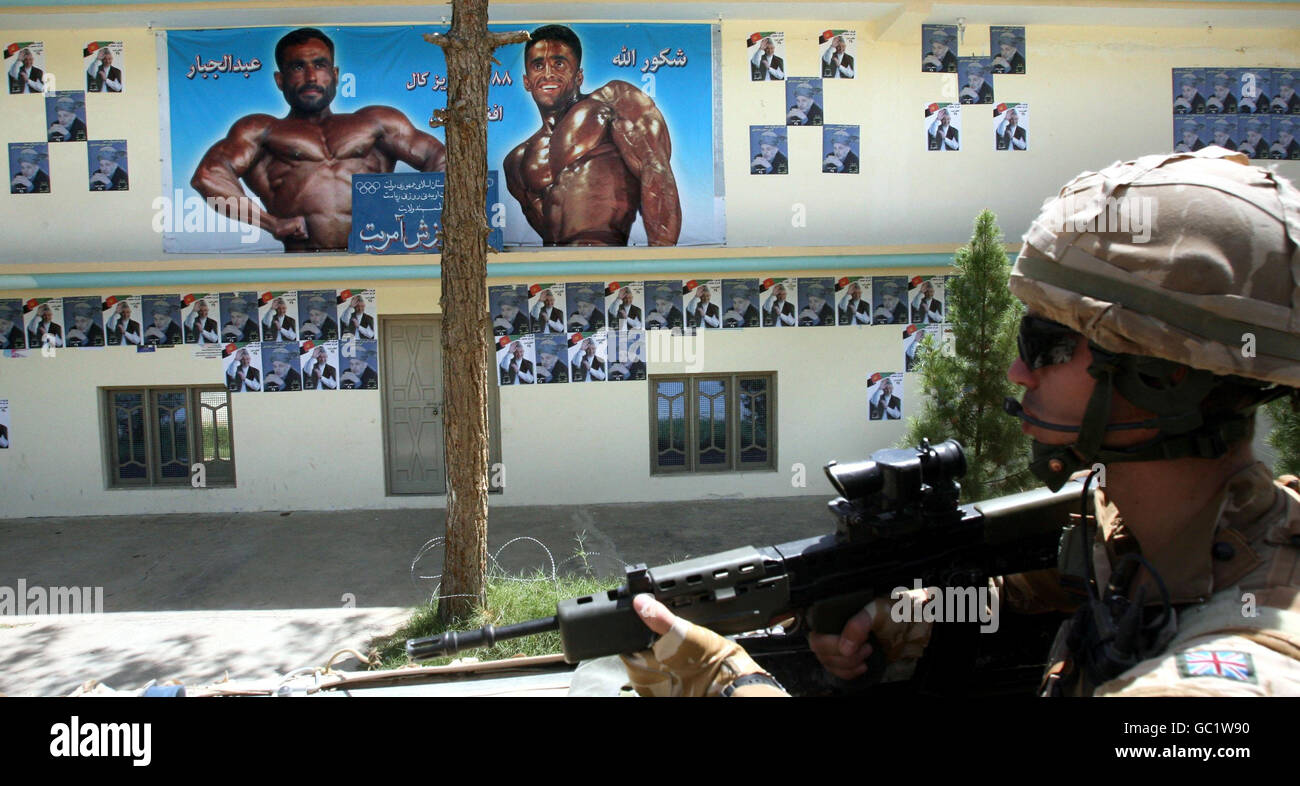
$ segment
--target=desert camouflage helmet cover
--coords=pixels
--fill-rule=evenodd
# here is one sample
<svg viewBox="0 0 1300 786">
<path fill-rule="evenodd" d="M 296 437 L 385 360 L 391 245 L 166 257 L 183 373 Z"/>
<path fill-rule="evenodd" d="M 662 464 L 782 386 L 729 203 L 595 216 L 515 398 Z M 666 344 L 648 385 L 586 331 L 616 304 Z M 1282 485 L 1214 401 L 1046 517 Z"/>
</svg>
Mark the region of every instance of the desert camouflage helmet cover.
<svg viewBox="0 0 1300 786">
<path fill-rule="evenodd" d="M 1047 203 L 1028 231 L 1010 278 L 1010 290 L 1037 314 L 1077 330 L 1099 346 L 1113 352 L 1163 358 L 1222 375 L 1236 375 L 1300 388 L 1300 192 L 1288 181 L 1267 170 L 1250 165 L 1246 156 L 1214 145 L 1193 153 L 1152 155 L 1077 176 Z M 1106 200 L 1150 198 L 1150 238 L 1139 243 L 1144 232 L 1090 231 L 1085 225 L 1095 217 L 1095 228 L 1116 229 Z M 1247 333 L 1255 335 L 1254 353 L 1247 352 Z"/>
</svg>

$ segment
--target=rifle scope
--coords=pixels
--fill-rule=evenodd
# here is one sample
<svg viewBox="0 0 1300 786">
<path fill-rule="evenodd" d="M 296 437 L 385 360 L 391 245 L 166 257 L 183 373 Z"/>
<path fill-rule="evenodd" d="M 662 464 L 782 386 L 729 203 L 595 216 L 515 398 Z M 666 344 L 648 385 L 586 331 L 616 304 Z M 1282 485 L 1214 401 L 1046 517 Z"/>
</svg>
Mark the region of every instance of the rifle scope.
<svg viewBox="0 0 1300 786">
<path fill-rule="evenodd" d="M 926 486 L 936 489 L 944 489 L 955 484 L 956 479 L 963 477 L 967 468 L 962 445 L 956 439 L 949 439 L 933 447 L 925 440 L 916 448 L 884 449 L 874 452 L 869 460 L 842 464 L 832 461 L 824 467 L 825 473 L 834 489 L 847 500 L 858 500 L 879 495 L 897 503 L 904 503 L 918 498 Z"/>
</svg>

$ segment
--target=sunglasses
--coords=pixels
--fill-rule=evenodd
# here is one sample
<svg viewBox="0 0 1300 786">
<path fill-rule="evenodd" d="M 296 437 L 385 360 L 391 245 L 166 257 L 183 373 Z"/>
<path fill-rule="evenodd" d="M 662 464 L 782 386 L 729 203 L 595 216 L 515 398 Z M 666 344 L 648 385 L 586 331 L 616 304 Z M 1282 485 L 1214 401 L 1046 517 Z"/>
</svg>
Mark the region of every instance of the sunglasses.
<svg viewBox="0 0 1300 786">
<path fill-rule="evenodd" d="M 1024 316 L 1021 321 L 1017 341 L 1020 359 L 1032 370 L 1041 368 L 1045 366 L 1070 362 L 1080 334 L 1076 331 L 1057 322 L 1034 316 Z"/>
</svg>

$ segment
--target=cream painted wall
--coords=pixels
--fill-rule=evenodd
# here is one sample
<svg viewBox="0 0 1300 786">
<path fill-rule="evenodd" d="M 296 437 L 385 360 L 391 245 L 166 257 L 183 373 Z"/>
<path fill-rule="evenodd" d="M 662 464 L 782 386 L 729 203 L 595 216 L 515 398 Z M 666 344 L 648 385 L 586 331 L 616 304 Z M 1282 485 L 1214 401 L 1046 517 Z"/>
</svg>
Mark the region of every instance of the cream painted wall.
<svg viewBox="0 0 1300 786">
<path fill-rule="evenodd" d="M 429 507 L 431 498 L 385 497 L 381 392 L 377 391 L 304 391 L 279 394 L 236 394 L 231 396 L 237 488 L 109 489 L 103 445 L 104 439 L 100 387 L 224 384 L 220 360 L 195 359 L 189 346 L 144 353 L 117 347 L 98 349 L 59 349 L 49 358 L 36 351 L 21 359 L 0 358 L 0 398 L 9 398 L 12 447 L 0 452 L 0 517 L 136 514 L 266 510 Z M 377 294 L 381 314 L 429 313 L 437 301 L 437 286 L 382 287 Z M 345 287 L 350 282 L 334 282 L 318 288 Z"/>
<path fill-rule="evenodd" d="M 161 192 L 158 83 L 154 33 L 138 29 L 4 31 L 5 40 L 36 40 L 44 42 L 46 69 L 54 75 L 57 90 L 85 90 L 86 80 L 80 52 L 91 40 L 121 40 L 124 44 L 124 91 L 120 94 L 86 93 L 87 130 L 90 140 L 127 139 L 130 190 L 125 192 L 89 192 L 86 143 L 49 143 L 51 193 L 12 195 L 6 186 L 0 196 L 0 212 L 6 241 L 0 244 L 0 264 L 45 261 L 93 263 L 111 260 L 155 259 L 162 256 L 162 235 L 152 232 L 153 201 Z M 46 139 L 45 106 L 42 96 L 4 94 L 0 96 L 0 141 L 3 145 L 4 182 L 8 184 L 8 142 L 40 142 Z"/>
<path fill-rule="evenodd" d="M 861 124 L 866 139 L 862 176 L 821 175 L 819 130 L 792 128 L 791 176 L 756 179 L 748 175 L 748 125 L 783 121 L 784 86 L 750 82 L 740 41 L 754 29 L 785 28 L 790 74 L 816 74 L 815 35 L 826 23 L 725 22 L 722 84 L 728 231 L 732 242 L 814 255 L 831 243 L 861 254 L 895 243 L 951 248 L 967 239 L 977 209 L 992 207 L 1012 240 L 1023 232 L 1039 203 L 1076 172 L 1170 146 L 1170 68 L 1183 65 L 1300 65 L 1300 31 L 1030 28 L 1029 76 L 998 78 L 998 96 L 1031 103 L 1031 150 L 1024 154 L 995 154 L 986 108 L 965 112 L 962 153 L 941 156 L 924 151 L 921 105 L 941 98 L 946 77 L 919 73 L 919 30 L 902 43 L 858 43 L 859 80 L 827 84 L 827 121 Z M 0 397 L 10 400 L 15 447 L 0 452 L 0 515 L 8 517 L 363 507 L 441 507 L 443 497 L 384 497 L 381 397 L 377 392 L 234 395 L 238 489 L 109 491 L 105 486 L 98 387 L 120 385 L 221 383 L 218 362 L 193 360 L 185 348 L 148 353 L 62 350 L 55 358 L 0 359 Z M 778 471 L 655 478 L 649 475 L 649 386 L 636 382 L 501 390 L 502 446 L 508 485 L 493 505 L 829 494 L 819 469 L 827 459 L 854 460 L 901 439 L 904 424 L 866 421 L 866 374 L 902 366 L 897 327 L 717 331 L 703 335 L 700 372 L 767 370 L 777 372 Z M 151 201 L 161 189 L 153 35 L 137 30 L 20 32 L 12 37 L 44 40 L 51 68 L 60 79 L 79 79 L 79 49 L 89 39 L 121 38 L 128 44 L 128 89 L 122 96 L 90 96 L 92 137 L 129 139 L 132 191 L 100 194 L 59 186 L 63 171 L 85 175 L 84 144 L 53 145 L 55 195 L 0 195 L 0 262 L 11 262 L 0 272 L 65 270 L 189 268 L 392 263 L 383 259 L 342 256 L 163 260 L 159 236 L 150 231 Z M 310 284 L 312 288 L 376 285 L 380 315 L 437 313 L 438 285 L 351 280 Z M 645 258 L 698 258 L 698 278 L 710 278 L 708 249 L 556 251 L 501 255 L 491 261 Z M 0 142 L 43 139 L 44 110 L 29 96 L 0 96 Z M 983 51 L 987 28 L 970 26 L 962 52 Z M 558 446 L 572 461 L 536 462 L 539 445 Z M 918 406 L 914 374 L 905 383 L 906 413 Z M 807 206 L 807 227 L 790 224 L 795 201 Z M 806 468 L 806 487 L 791 485 L 793 464 Z M 289 281 L 257 285 L 261 289 L 290 289 L 308 286 Z M 681 367 L 651 362 L 650 374 L 682 371 Z M 870 271 L 878 275 L 940 272 L 932 270 Z M 123 112 L 110 112 L 100 104 L 120 98 Z M 187 289 L 135 287 L 139 294 Z M 1300 176 L 1295 163 L 1285 162 L 1279 171 Z M 31 296 L 31 291 L 0 291 L 0 297 Z M 43 297 L 92 293 L 44 290 Z M 835 26 L 867 28 L 847 19 Z"/>
<path fill-rule="evenodd" d="M 650 476 L 649 383 L 633 382 L 502 388 L 500 396 L 507 489 L 500 500 L 505 504 L 562 504 L 569 501 L 612 502 L 785 496 L 804 494 L 834 497 L 820 469 L 829 459 L 857 460 L 904 437 L 904 421 L 867 421 L 867 376 L 869 371 L 902 371 L 902 326 L 721 330 L 704 332 L 690 351 L 694 364 L 650 361 L 648 374 L 776 371 L 777 471 Z M 918 400 L 907 386 L 917 377 L 909 373 L 905 381 L 904 415 L 911 413 Z M 795 464 L 802 464 L 805 486 L 792 485 Z M 664 347 L 668 357 L 687 358 L 687 350 Z M 559 454 L 560 461 L 536 461 L 533 456 Z"/>
<path fill-rule="evenodd" d="M 928 152 L 925 145 L 923 106 L 932 101 L 956 101 L 956 76 L 920 72 L 920 25 L 901 41 L 862 41 L 865 22 L 764 22 L 724 22 L 722 29 L 727 236 L 730 244 L 803 246 L 965 242 L 979 209 L 992 208 L 1010 241 L 1019 240 L 1042 203 L 1074 175 L 1121 160 L 1173 149 L 1171 68 L 1181 66 L 1300 66 L 1300 30 L 1157 29 L 1030 26 L 1027 31 L 1027 75 L 996 75 L 995 100 L 1030 103 L 1029 151 L 995 152 L 991 107 L 962 107 L 962 149 L 955 153 Z M 751 82 L 743 41 L 758 29 L 784 31 L 787 76 L 820 76 L 816 36 L 827 27 L 859 30 L 855 80 L 825 80 L 825 123 L 859 124 L 862 133 L 861 176 L 821 174 L 821 129 L 789 128 L 790 176 L 750 176 L 748 126 L 785 123 L 785 85 L 774 82 Z M 968 25 L 959 55 L 988 55 L 988 26 Z M 1293 180 L 1300 179 L 1300 162 L 1269 162 Z M 791 226 L 794 205 L 806 207 L 807 227 Z"/>
<path fill-rule="evenodd" d="M 793 76 L 819 74 L 815 34 L 830 26 L 870 30 L 866 22 L 782 22 L 726 21 L 722 26 L 722 105 L 728 246 L 877 246 L 907 244 L 957 244 L 966 240 L 973 216 L 984 206 L 995 210 L 1009 238 L 1019 238 L 1043 200 L 1078 172 L 1172 147 L 1170 99 L 1173 66 L 1300 66 L 1300 30 L 1157 29 L 1031 26 L 1028 32 L 1028 75 L 996 77 L 997 99 L 1031 103 L 1030 150 L 1022 154 L 993 151 L 991 111 L 987 107 L 963 109 L 963 150 L 955 155 L 926 152 L 921 107 L 931 101 L 956 98 L 956 77 L 919 72 L 920 27 L 899 41 L 859 41 L 856 80 L 826 80 L 826 121 L 861 125 L 863 174 L 857 176 L 821 174 L 821 129 L 790 128 L 790 176 L 749 176 L 748 126 L 784 123 L 784 84 L 750 82 L 743 40 L 753 30 L 780 28 L 786 33 L 787 72 Z M 9 38 L 44 40 L 49 68 L 65 89 L 82 89 L 80 50 L 87 40 L 120 39 L 127 43 L 128 89 L 121 96 L 88 95 L 90 136 L 128 140 L 132 186 L 130 192 L 89 193 L 85 188 L 85 144 L 50 144 L 55 192 L 49 195 L 0 195 L 6 242 L 0 245 L 0 263 L 73 262 L 163 260 L 160 235 L 151 231 L 152 201 L 161 191 L 155 39 L 152 31 L 140 30 L 46 30 L 8 31 Z M 44 106 L 37 97 L 4 95 L 0 143 L 44 139 Z M 987 26 L 969 25 L 960 54 L 987 54 Z M 184 265 L 224 267 L 225 258 L 185 259 Z M 794 204 L 806 206 L 807 226 L 791 226 Z M 329 259 L 367 265 L 381 260 L 329 254 Z M 1300 162 L 1278 162 L 1281 173 L 1300 177 Z M 538 259 L 526 251 L 512 260 Z M 673 249 L 671 256 L 699 253 Z"/>
<path fill-rule="evenodd" d="M 142 353 L 111 347 L 100 350 L 60 349 L 52 357 L 0 358 L 0 398 L 9 398 L 12 448 L 0 452 L 0 516 L 102 515 L 265 510 L 444 507 L 445 497 L 385 497 L 382 398 L 376 391 L 232 395 L 237 489 L 108 489 L 99 388 L 121 386 L 223 384 L 220 361 L 193 358 L 189 347 Z M 653 342 L 663 353 L 650 356 L 649 374 L 776 371 L 778 471 L 651 478 L 649 471 L 649 382 L 630 382 L 505 388 L 501 390 L 502 453 L 508 485 L 493 505 L 549 504 L 829 494 L 820 469 L 828 459 L 853 460 L 895 443 L 904 433 L 903 422 L 868 422 L 865 378 L 870 371 L 898 371 L 903 363 L 900 326 L 709 331 L 688 349 Z M 377 303 L 380 316 L 435 313 L 439 288 L 403 284 L 378 287 Z M 905 383 L 905 415 L 918 403 L 912 374 Z M 573 460 L 536 461 L 539 446 Z M 793 485 L 796 463 L 803 464 L 804 486 Z M 357 282 L 339 281 L 312 287 L 345 287 Z M 880 270 L 882 275 L 922 271 Z M 285 282 L 262 289 L 292 288 Z M 80 294 L 58 290 L 50 296 Z"/>
</svg>

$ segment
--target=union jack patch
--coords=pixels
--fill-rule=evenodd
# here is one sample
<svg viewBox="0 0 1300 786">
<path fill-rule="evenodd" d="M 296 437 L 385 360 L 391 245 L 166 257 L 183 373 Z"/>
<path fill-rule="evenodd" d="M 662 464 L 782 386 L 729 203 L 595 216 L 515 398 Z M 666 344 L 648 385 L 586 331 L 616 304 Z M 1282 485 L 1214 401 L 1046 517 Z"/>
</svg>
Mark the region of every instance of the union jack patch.
<svg viewBox="0 0 1300 786">
<path fill-rule="evenodd" d="M 1236 651 L 1190 650 L 1177 654 L 1176 661 L 1179 673 L 1181 678 L 1203 677 L 1216 677 L 1253 684 L 1257 682 L 1252 656 L 1248 653 Z"/>
</svg>

